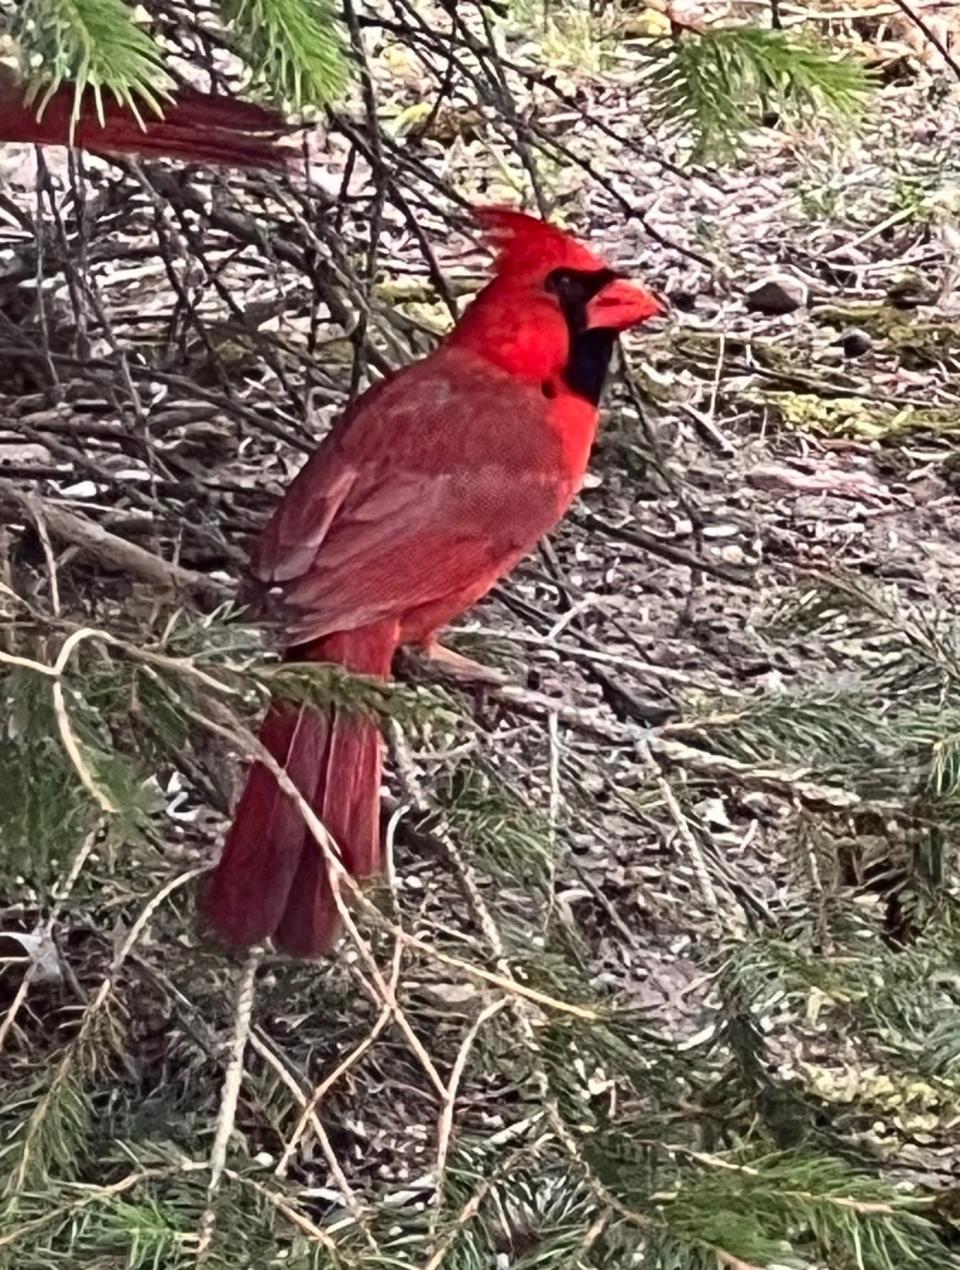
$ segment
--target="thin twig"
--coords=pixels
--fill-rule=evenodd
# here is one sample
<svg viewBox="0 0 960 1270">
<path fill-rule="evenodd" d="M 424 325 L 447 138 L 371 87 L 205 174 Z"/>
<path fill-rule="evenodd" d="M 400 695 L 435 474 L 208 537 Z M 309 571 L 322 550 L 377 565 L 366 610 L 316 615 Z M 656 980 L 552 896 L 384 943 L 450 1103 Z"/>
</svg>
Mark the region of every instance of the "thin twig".
<svg viewBox="0 0 960 1270">
<path fill-rule="evenodd" d="M 935 31 L 915 8 L 905 0 L 893 0 L 897 7 L 922 33 L 927 40 L 941 55 L 956 77 L 960 81 L 960 63 L 955 59 L 950 50 Z"/>
<path fill-rule="evenodd" d="M 207 1203 L 198 1228 L 196 1254 L 197 1265 L 202 1265 L 210 1253 L 216 1224 L 216 1201 L 225 1171 L 230 1137 L 233 1131 L 243 1074 L 244 1057 L 250 1034 L 255 992 L 255 979 L 260 960 L 259 950 L 252 950 L 247 958 L 238 980 L 233 1029 L 228 1062 L 225 1072 L 215 1132 L 209 1160 L 210 1175 L 207 1193 Z"/>
<path fill-rule="evenodd" d="M 157 587 L 223 600 L 233 594 L 230 586 L 206 574 L 197 572 L 166 561 L 141 547 L 109 532 L 96 523 L 69 512 L 52 500 L 44 500 L 22 491 L 10 479 L 0 478 L 0 519 L 36 519 L 38 508 L 42 513 L 44 525 L 50 536 L 78 547 L 108 567 L 144 580 Z"/>
</svg>

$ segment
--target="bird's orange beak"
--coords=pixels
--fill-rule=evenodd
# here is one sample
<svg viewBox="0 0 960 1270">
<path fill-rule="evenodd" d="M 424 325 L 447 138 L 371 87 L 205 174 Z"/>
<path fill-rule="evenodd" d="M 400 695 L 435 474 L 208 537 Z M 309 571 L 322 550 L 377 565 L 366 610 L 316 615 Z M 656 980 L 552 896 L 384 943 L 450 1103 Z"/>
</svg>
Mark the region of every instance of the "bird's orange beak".
<svg viewBox="0 0 960 1270">
<path fill-rule="evenodd" d="M 666 316 L 667 306 L 661 299 L 636 284 L 621 278 L 615 278 L 590 300 L 586 308 L 586 329 L 609 329 L 621 331 L 637 325 L 653 317 Z"/>
</svg>

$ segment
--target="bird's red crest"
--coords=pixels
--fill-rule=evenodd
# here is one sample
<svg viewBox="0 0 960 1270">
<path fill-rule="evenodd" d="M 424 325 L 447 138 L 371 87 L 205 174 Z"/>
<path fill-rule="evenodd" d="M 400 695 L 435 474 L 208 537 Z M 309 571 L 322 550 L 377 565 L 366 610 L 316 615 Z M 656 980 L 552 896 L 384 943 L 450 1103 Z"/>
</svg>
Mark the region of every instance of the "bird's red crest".
<svg viewBox="0 0 960 1270">
<path fill-rule="evenodd" d="M 567 233 L 543 220 L 505 206 L 481 206 L 473 209 L 474 219 L 497 254 L 496 272 L 518 274 L 533 269 L 541 270 L 560 266 L 591 271 L 605 268 L 604 262 Z"/>
</svg>

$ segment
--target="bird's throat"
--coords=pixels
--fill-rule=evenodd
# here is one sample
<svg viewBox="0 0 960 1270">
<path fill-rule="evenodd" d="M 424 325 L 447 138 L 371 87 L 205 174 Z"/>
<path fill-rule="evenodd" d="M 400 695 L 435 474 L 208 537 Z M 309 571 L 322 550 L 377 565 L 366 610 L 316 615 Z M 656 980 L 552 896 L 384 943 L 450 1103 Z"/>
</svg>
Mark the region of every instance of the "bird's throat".
<svg viewBox="0 0 960 1270">
<path fill-rule="evenodd" d="M 616 331 L 600 328 L 572 333 L 569 356 L 563 372 L 563 382 L 570 391 L 595 406 L 599 404 L 609 367 L 616 335 Z"/>
</svg>

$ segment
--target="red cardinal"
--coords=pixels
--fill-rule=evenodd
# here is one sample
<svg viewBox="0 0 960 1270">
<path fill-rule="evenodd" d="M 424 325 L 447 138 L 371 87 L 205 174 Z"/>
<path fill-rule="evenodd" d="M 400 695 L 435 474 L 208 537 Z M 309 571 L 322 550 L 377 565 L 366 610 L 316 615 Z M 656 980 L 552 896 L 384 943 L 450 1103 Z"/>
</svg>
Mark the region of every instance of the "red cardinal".
<svg viewBox="0 0 960 1270">
<path fill-rule="evenodd" d="M 559 229 L 518 212 L 491 208 L 476 213 L 499 252 L 494 276 L 435 352 L 374 386 L 336 423 L 280 502 L 253 551 L 252 580 L 280 609 L 290 661 L 332 662 L 352 672 L 387 678 L 398 645 L 415 645 L 461 669 L 467 662 L 436 644 L 438 630 L 477 601 L 557 524 L 581 486 L 597 425 L 598 405 L 617 333 L 664 311 L 660 302 Z M 275 946 L 294 955 L 312 957 L 329 951 L 340 930 L 324 860 L 298 809 L 263 765 L 253 765 L 219 864 L 201 902 L 209 925 L 229 946 L 243 947 L 272 937 Z M 275 699 L 259 739 L 285 769 L 335 840 L 345 868 L 360 880 L 380 869 L 379 804 L 383 742 L 375 720 Z"/>
<path fill-rule="evenodd" d="M 154 155 L 195 163 L 242 167 L 282 167 L 285 161 L 283 152 L 268 135 L 281 131 L 284 122 L 277 113 L 259 106 L 186 88 L 179 89 L 173 102 L 165 104 L 163 118 L 152 114 L 146 105 L 141 110 L 142 123 L 128 107 L 104 97 L 104 123 L 99 120 L 92 91 L 82 94 L 78 116 L 74 125 L 75 87 L 71 84 L 61 85 L 41 109 L 39 102 L 26 103 L 26 85 L 8 68 L 0 64 L 0 143 L 12 142 L 76 146 L 93 152 Z"/>
</svg>

